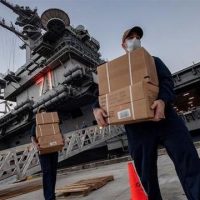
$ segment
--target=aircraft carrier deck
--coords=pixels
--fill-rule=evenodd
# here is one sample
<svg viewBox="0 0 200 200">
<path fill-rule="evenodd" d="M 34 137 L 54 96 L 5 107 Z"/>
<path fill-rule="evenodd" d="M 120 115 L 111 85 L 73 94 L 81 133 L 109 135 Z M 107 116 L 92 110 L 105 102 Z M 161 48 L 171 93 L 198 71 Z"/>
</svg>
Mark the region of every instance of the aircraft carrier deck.
<svg viewBox="0 0 200 200">
<path fill-rule="evenodd" d="M 109 175 L 114 175 L 114 181 L 109 182 L 109 183 L 101 188 L 89 193 L 89 195 L 84 197 L 82 196 L 75 196 L 57 197 L 57 200 L 65 199 L 72 200 L 129 200 L 130 198 L 129 186 L 127 165 L 128 161 L 122 162 L 111 164 L 75 171 L 69 172 L 69 170 L 64 170 L 58 174 L 57 181 L 57 188 L 73 183 L 82 179 L 85 179 Z M 158 163 L 159 181 L 162 195 L 164 200 L 185 200 L 187 199 L 183 191 L 175 171 L 173 164 L 170 159 L 168 155 L 166 155 L 165 151 L 161 150 L 161 154 L 158 158 Z M 41 188 L 39 190 L 32 192 L 19 196 L 9 199 L 11 200 L 23 200 L 32 199 L 43 200 L 43 192 Z M 200 156 L 200 146 L 199 148 L 200 143 L 198 142 L 196 145 Z M 36 178 L 29 181 L 41 181 L 41 178 Z M 17 184 L 26 185 L 27 181 L 19 183 Z"/>
</svg>

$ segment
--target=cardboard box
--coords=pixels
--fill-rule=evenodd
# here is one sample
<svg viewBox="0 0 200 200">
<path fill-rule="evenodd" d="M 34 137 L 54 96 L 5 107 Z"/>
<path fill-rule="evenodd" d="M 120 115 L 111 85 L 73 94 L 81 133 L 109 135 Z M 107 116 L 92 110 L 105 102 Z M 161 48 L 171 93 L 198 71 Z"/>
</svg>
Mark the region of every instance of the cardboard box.
<svg viewBox="0 0 200 200">
<path fill-rule="evenodd" d="M 137 123 L 139 122 L 152 120 L 154 117 L 154 111 L 149 107 L 152 105 L 153 101 L 152 99 L 143 99 L 141 100 L 135 101 L 125 104 L 120 105 L 118 106 L 112 107 L 109 109 L 109 113 L 108 124 L 114 124 L 112 125 L 122 124 Z"/>
<path fill-rule="evenodd" d="M 62 135 L 60 134 L 54 134 L 56 135 L 52 135 L 42 136 L 38 138 L 38 141 L 40 145 L 40 154 L 45 154 L 54 152 L 61 151 L 64 145 L 63 142 Z"/>
<path fill-rule="evenodd" d="M 55 135 L 51 135 L 39 137 L 38 140 L 39 143 L 41 148 L 46 148 L 59 145 L 63 145 L 63 141 L 62 136 L 61 134 L 57 134 Z"/>
<path fill-rule="evenodd" d="M 60 132 L 59 124 L 57 123 L 54 123 L 50 124 L 41 124 L 36 126 L 36 136 L 41 149 L 40 152 L 40 154 L 46 154 L 59 151 L 62 150 L 63 146 L 63 141 L 62 136 Z"/>
<path fill-rule="evenodd" d="M 108 84 L 108 80 L 107 76 L 108 74 L 106 70 L 107 70 L 107 69 L 106 65 L 109 63 L 106 63 L 102 65 L 97 68 L 97 73 L 98 71 L 97 77 L 98 75 L 98 81 L 99 95 L 103 95 L 109 93 Z"/>
<path fill-rule="evenodd" d="M 98 67 L 97 70 L 98 74 L 99 90 L 99 95 L 103 95 L 108 93 L 125 87 L 129 85 L 132 85 L 136 83 L 141 81 L 145 81 L 154 85 L 158 86 L 158 80 L 156 68 L 153 57 L 143 48 L 140 48 L 117 58 Z"/>
<path fill-rule="evenodd" d="M 51 124 L 45 124 L 37 125 L 36 128 L 36 137 L 38 138 L 42 136 L 47 136 L 51 135 L 60 134 L 60 130 L 59 125 L 58 123 L 53 123 Z"/>
<path fill-rule="evenodd" d="M 51 153 L 56 152 L 62 151 L 63 147 L 64 146 L 53 146 L 55 147 L 47 148 L 43 149 L 39 151 L 39 154 L 42 155 Z"/>
<path fill-rule="evenodd" d="M 137 83 L 137 82 L 141 81 L 141 79 L 145 80 L 147 82 L 157 86 L 159 85 L 158 77 L 154 59 L 144 48 L 140 48 L 133 51 L 131 53 L 130 58 L 130 62 L 132 66 L 132 75 L 133 83 Z"/>
<path fill-rule="evenodd" d="M 151 109 L 151 106 L 156 99 L 158 94 L 158 87 L 148 83 L 144 81 L 142 81 L 132 85 L 130 85 L 105 95 L 99 96 L 99 101 L 100 105 L 103 109 L 107 111 L 109 117 L 108 118 L 108 123 L 111 124 L 124 124 L 133 123 L 141 121 L 145 121 L 153 118 L 154 116 L 154 110 Z"/>
<path fill-rule="evenodd" d="M 41 113 L 37 113 L 36 116 L 36 124 L 38 125 L 43 124 L 58 123 L 59 123 L 59 119 L 58 114 L 57 112 L 43 112 Z"/>
</svg>

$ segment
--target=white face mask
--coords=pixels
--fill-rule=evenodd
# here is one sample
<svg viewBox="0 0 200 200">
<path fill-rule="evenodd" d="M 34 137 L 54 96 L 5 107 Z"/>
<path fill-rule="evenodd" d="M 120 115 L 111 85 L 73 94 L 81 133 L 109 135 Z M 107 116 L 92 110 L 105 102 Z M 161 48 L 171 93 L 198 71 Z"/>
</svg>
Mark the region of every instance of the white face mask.
<svg viewBox="0 0 200 200">
<path fill-rule="evenodd" d="M 129 51 L 129 52 L 141 47 L 141 41 L 139 39 L 135 38 L 127 40 L 126 39 L 126 44 L 127 48 L 126 46 L 127 51 Z"/>
</svg>

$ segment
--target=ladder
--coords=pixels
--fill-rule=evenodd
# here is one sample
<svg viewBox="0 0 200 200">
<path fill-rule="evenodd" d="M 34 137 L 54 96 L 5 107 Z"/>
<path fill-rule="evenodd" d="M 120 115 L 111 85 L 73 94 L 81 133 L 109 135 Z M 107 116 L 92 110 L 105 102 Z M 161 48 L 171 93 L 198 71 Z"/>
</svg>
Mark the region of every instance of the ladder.
<svg viewBox="0 0 200 200">
<path fill-rule="evenodd" d="M 20 146 L 2 151 L 0 151 L 0 183 L 6 184 L 7 183 L 11 183 L 17 180 L 20 180 L 37 172 L 41 171 L 39 160 L 37 149 L 31 144 Z M 78 130 L 70 132 L 64 135 L 65 141 L 65 145 L 63 149 L 59 154 L 59 162 L 60 162 L 68 158 L 78 154 L 84 151 L 92 148 L 110 139 L 119 135 L 123 134 L 125 131 L 123 126 L 117 126 L 109 126 L 104 128 L 100 128 L 97 126 L 93 126 Z"/>
</svg>

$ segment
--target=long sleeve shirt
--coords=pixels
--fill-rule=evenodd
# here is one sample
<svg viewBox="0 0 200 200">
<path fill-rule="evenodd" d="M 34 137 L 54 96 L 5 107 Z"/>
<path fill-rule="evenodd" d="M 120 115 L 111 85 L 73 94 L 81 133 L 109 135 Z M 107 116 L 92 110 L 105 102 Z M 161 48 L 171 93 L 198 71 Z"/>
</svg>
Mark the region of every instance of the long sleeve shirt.
<svg viewBox="0 0 200 200">
<path fill-rule="evenodd" d="M 157 57 L 154 57 L 154 59 L 157 71 L 159 83 L 159 90 L 158 99 L 164 100 L 165 104 L 172 103 L 175 99 L 174 84 L 173 79 L 171 73 L 164 63 L 163 64 L 162 60 Z"/>
<path fill-rule="evenodd" d="M 31 137 L 37 138 L 36 137 L 36 124 L 34 123 L 31 128 L 31 132 L 29 133 L 31 133 Z"/>
</svg>

